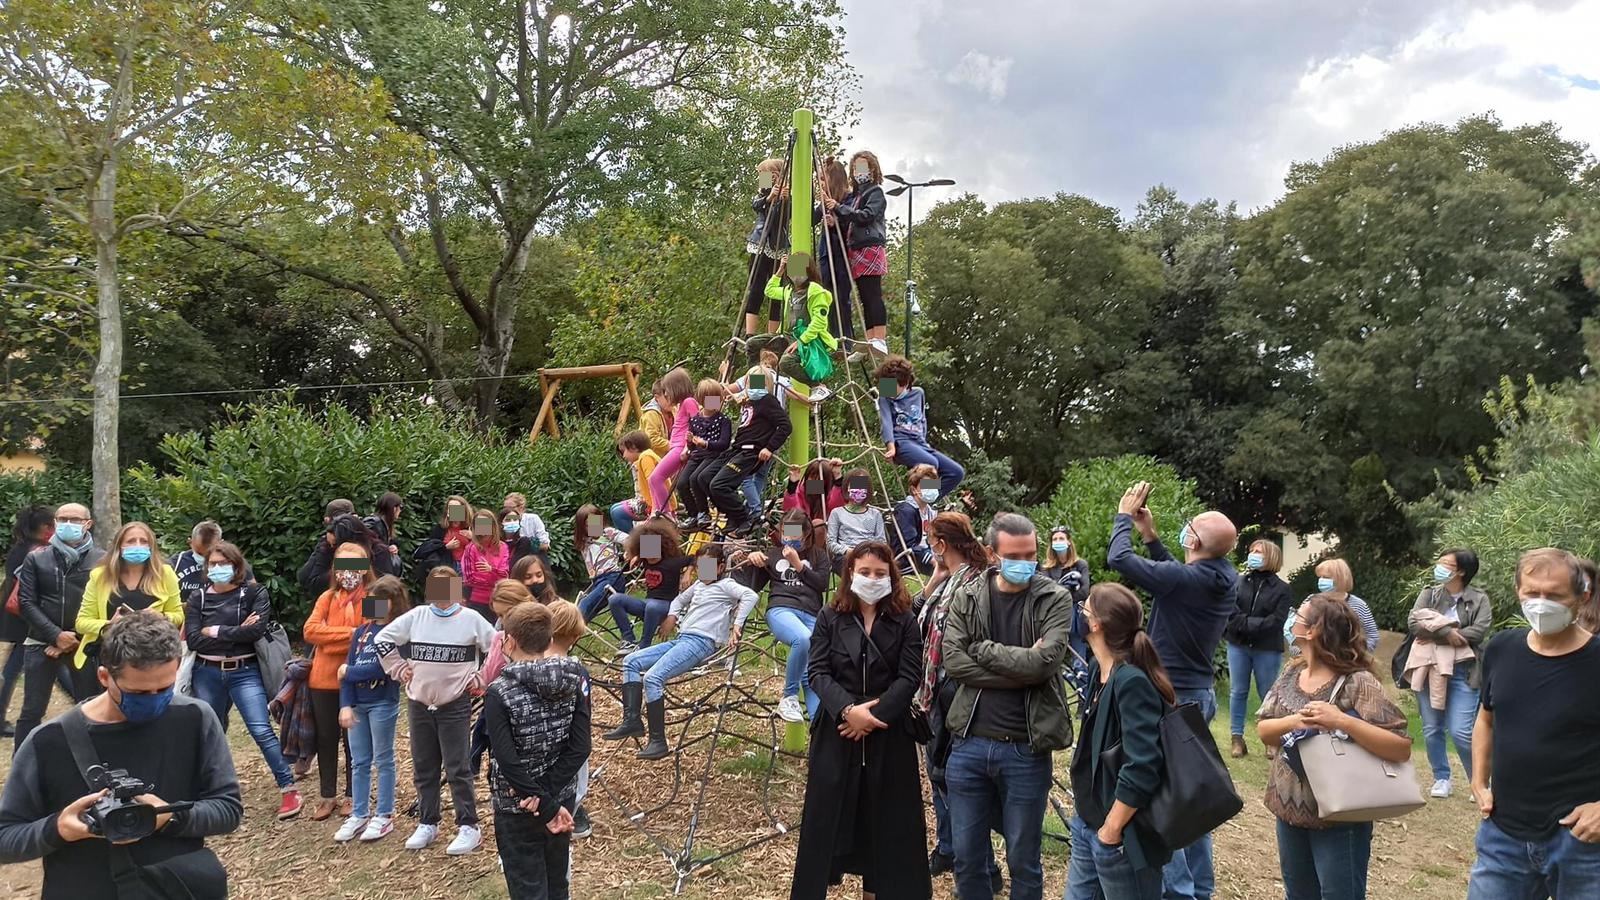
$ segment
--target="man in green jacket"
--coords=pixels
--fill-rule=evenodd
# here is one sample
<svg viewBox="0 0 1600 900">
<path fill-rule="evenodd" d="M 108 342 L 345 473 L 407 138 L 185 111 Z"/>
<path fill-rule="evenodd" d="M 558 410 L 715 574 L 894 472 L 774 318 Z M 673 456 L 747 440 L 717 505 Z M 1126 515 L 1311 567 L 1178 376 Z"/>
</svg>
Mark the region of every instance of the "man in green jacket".
<svg viewBox="0 0 1600 900">
<path fill-rule="evenodd" d="M 955 739 L 946 767 L 957 894 L 967 900 L 991 900 L 993 895 L 986 866 L 989 835 L 995 808 L 1000 810 L 1013 900 L 1041 900 L 1043 887 L 1040 853 L 1042 825 L 1052 778 L 1052 752 L 1070 746 L 1073 737 L 1062 677 L 1072 622 L 1072 598 L 1061 585 L 1036 573 L 1039 549 L 1035 527 L 1025 516 L 1002 512 L 992 523 L 985 538 L 999 565 L 952 597 L 948 609 L 942 646 L 945 673 L 958 685 L 946 721 Z"/>
</svg>

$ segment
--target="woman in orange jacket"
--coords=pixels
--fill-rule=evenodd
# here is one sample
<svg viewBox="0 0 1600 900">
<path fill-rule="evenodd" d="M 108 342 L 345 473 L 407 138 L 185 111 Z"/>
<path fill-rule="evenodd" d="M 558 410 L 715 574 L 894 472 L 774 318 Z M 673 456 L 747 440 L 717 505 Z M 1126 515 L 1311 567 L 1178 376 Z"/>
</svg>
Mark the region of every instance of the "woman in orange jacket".
<svg viewBox="0 0 1600 900">
<path fill-rule="evenodd" d="M 302 629 L 303 638 L 315 648 L 308 681 L 316 733 L 318 770 L 321 798 L 312 815 L 313 820 L 326 820 L 338 806 L 346 816 L 350 811 L 350 753 L 344 730 L 339 726 L 340 688 L 339 668 L 346 659 L 354 631 L 362 623 L 362 600 L 373 579 L 369 547 L 355 543 L 345 543 L 335 548 L 329 586 L 320 596 Z M 342 743 L 345 771 L 345 793 L 342 800 L 337 799 L 339 750 Z"/>
</svg>

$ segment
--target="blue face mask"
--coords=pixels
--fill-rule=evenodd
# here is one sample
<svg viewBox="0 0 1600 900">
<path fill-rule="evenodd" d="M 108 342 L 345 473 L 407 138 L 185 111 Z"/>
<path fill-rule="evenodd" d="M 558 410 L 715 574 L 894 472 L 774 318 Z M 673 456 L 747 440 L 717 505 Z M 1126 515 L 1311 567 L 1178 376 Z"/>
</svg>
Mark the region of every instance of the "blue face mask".
<svg viewBox="0 0 1600 900">
<path fill-rule="evenodd" d="M 768 390 L 761 388 L 750 388 L 747 393 L 752 402 L 758 401 L 768 395 Z"/>
<path fill-rule="evenodd" d="M 75 543 L 83 538 L 85 531 L 83 524 L 72 522 L 57 522 L 55 530 L 55 534 L 64 541 L 70 544 Z"/>
<path fill-rule="evenodd" d="M 939 489 L 924 489 L 920 491 L 920 496 L 925 503 L 932 503 L 938 500 L 939 496 Z"/>
<path fill-rule="evenodd" d="M 784 546 L 799 551 L 803 546 L 803 539 L 784 539 L 782 542 Z"/>
<path fill-rule="evenodd" d="M 1252 571 L 1260 570 L 1264 563 L 1263 555 L 1259 553 L 1249 553 L 1246 559 L 1246 567 Z"/>
<path fill-rule="evenodd" d="M 1334 581 L 1330 578 L 1323 577 L 1318 579 L 1317 583 L 1318 591 L 1322 593 L 1328 593 L 1334 591 L 1335 587 Z"/>
<path fill-rule="evenodd" d="M 1028 583 L 1035 573 L 1037 566 L 1037 560 L 1015 560 L 1005 559 L 1000 561 L 1000 571 L 1003 578 L 1008 582 L 1014 585 L 1023 585 Z"/>
<path fill-rule="evenodd" d="M 139 564 L 147 562 L 151 556 L 151 549 L 146 546 L 129 546 L 121 549 L 121 558 L 128 563 Z"/>
<path fill-rule="evenodd" d="M 215 565 L 208 568 L 206 573 L 209 580 L 215 584 L 224 584 L 233 582 L 235 572 L 235 568 L 231 565 Z"/>
<path fill-rule="evenodd" d="M 1441 584 L 1450 580 L 1454 574 L 1452 570 L 1442 565 L 1435 565 L 1433 572 L 1433 577 L 1436 583 Z"/>
<path fill-rule="evenodd" d="M 1051 544 L 1052 551 L 1059 553 L 1066 553 L 1070 548 L 1070 542 L 1066 541 L 1056 541 Z"/>
<path fill-rule="evenodd" d="M 1189 549 L 1189 543 L 1191 538 L 1192 532 L 1188 525 L 1184 525 L 1180 532 L 1178 539 L 1178 544 L 1181 549 Z"/>
<path fill-rule="evenodd" d="M 502 524 L 502 530 L 505 534 L 514 535 L 520 532 L 520 521 L 509 521 Z"/>
<path fill-rule="evenodd" d="M 441 610 L 439 607 L 431 605 L 427 608 L 435 615 L 441 617 L 449 617 L 458 611 L 461 607 L 461 603 L 456 603 Z"/>
<path fill-rule="evenodd" d="M 128 721 L 137 723 L 150 721 L 160 717 L 166 710 L 174 695 L 174 688 L 170 687 L 157 693 L 132 693 L 122 690 L 118 684 L 121 696 L 117 703 L 119 709 Z"/>
</svg>

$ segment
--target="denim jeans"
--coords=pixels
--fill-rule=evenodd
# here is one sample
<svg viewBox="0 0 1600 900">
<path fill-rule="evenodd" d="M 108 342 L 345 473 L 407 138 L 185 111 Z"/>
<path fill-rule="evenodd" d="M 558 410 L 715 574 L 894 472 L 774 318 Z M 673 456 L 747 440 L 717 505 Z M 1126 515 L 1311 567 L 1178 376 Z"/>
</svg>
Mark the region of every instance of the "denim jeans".
<svg viewBox="0 0 1600 900">
<path fill-rule="evenodd" d="M 1548 897 L 1554 900 L 1586 900 L 1600 896 L 1600 844 L 1584 843 L 1575 838 L 1568 829 L 1562 828 L 1545 840 L 1533 842 L 1520 841 L 1507 835 L 1489 819 L 1480 823 L 1476 838 L 1477 859 L 1469 879 L 1468 900 L 1500 900 L 1506 898 L 1537 900 Z"/>
<path fill-rule="evenodd" d="M 230 707 L 237 707 L 248 731 L 258 747 L 280 789 L 293 786 L 294 778 L 291 768 L 282 755 L 280 743 L 268 713 L 268 700 L 258 665 L 253 660 L 227 672 L 196 659 L 192 673 L 192 689 L 195 696 L 210 705 L 226 732 Z"/>
<path fill-rule="evenodd" d="M 649 646 L 654 639 L 660 623 L 666 618 L 671 606 L 670 601 L 638 597 L 619 593 L 611 595 L 608 602 L 622 640 L 629 643 L 637 642 L 636 634 L 629 614 L 642 616 L 644 632 L 642 646 Z"/>
<path fill-rule="evenodd" d="M 1041 900 L 1043 888 L 1041 857 L 1042 824 L 1052 777 L 1052 760 L 1050 754 L 1035 754 L 1026 743 L 1003 742 L 981 737 L 968 737 L 955 740 L 946 765 L 947 796 L 955 861 L 956 893 L 965 900 L 993 900 L 990 874 L 983 861 L 993 852 L 990 838 L 995 807 L 998 802 L 1011 882 L 1009 897 L 1013 900 Z"/>
<path fill-rule="evenodd" d="M 935 467 L 940 478 L 940 497 L 947 495 L 959 485 L 966 473 L 962 466 L 946 455 L 929 447 L 926 444 L 900 440 L 897 436 L 894 461 L 899 465 L 908 469 L 924 464 Z"/>
<path fill-rule="evenodd" d="M 353 815 L 362 818 L 369 817 L 372 774 L 375 768 L 377 773 L 377 798 L 376 816 L 394 816 L 396 775 L 395 754 L 396 723 L 399 713 L 399 700 L 395 699 L 355 705 L 356 723 L 349 731 L 352 765 Z"/>
<path fill-rule="evenodd" d="M 23 700 L 16 724 L 14 750 L 21 745 L 29 733 L 41 723 L 49 704 L 52 688 L 59 684 L 75 702 L 92 695 L 88 684 L 94 677 L 72 668 L 72 653 L 66 653 L 53 657 L 46 655 L 44 645 L 24 645 L 23 650 Z"/>
<path fill-rule="evenodd" d="M 1300 828 L 1278 820 L 1276 824 L 1281 873 L 1283 878 L 1286 900 L 1365 900 L 1373 827 L 1372 823 L 1337 824 L 1323 829 Z M 1510 894 L 1496 894 L 1496 898 L 1510 898 Z"/>
<path fill-rule="evenodd" d="M 1210 900 L 1215 886 L 1212 837 L 1208 834 L 1186 848 L 1175 852 L 1163 870 L 1163 896 L 1169 900 Z M 1216 695 L 1213 689 L 1177 690 L 1176 697 L 1178 705 L 1192 702 L 1197 704 L 1205 721 L 1209 724 L 1216 714 Z"/>
<path fill-rule="evenodd" d="M 750 476 L 741 481 L 740 488 L 745 500 L 746 511 L 750 519 L 758 519 L 761 513 L 762 497 L 768 484 L 770 473 L 777 456 L 775 455 L 760 465 Z"/>
<path fill-rule="evenodd" d="M 1480 701 L 1480 692 L 1468 686 L 1468 674 L 1457 672 L 1450 679 L 1447 690 L 1445 710 L 1436 710 L 1432 707 L 1427 689 L 1416 693 L 1427 755 L 1435 780 L 1449 780 L 1451 776 L 1447 740 L 1452 740 L 1468 780 L 1472 777 L 1471 743 Z"/>
<path fill-rule="evenodd" d="M 805 689 L 805 703 L 808 719 L 814 719 L 819 707 L 819 699 L 809 690 L 806 672 L 810 648 L 810 640 L 815 627 L 816 617 L 801 610 L 785 607 L 768 608 L 767 623 L 770 631 L 774 638 L 788 646 L 783 696 L 798 696 Z"/>
<path fill-rule="evenodd" d="M 930 774 L 930 788 L 936 821 L 935 833 L 936 837 L 935 852 L 942 856 L 953 859 L 955 855 L 954 851 L 946 788 L 932 782 Z M 991 876 L 999 873 L 999 868 L 994 859 L 992 843 L 989 843 L 987 855 L 987 870 Z M 923 747 L 925 763 L 931 774 L 933 766 L 932 757 L 933 748 L 931 742 Z M 998 828 L 1001 818 L 998 806 L 992 811 L 991 828 Z"/>
<path fill-rule="evenodd" d="M 1264 698 L 1276 680 L 1281 665 L 1283 653 L 1279 651 L 1249 649 L 1229 642 L 1227 648 L 1230 684 L 1230 735 L 1243 736 L 1247 714 L 1252 675 L 1258 696 Z"/>
<path fill-rule="evenodd" d="M 621 590 L 624 582 L 622 573 L 618 571 L 601 574 L 594 577 L 591 582 L 578 599 L 577 604 L 586 622 L 592 621 L 602 608 L 608 608 L 609 588 Z"/>
<path fill-rule="evenodd" d="M 666 642 L 635 651 L 626 657 L 623 664 L 623 680 L 625 684 L 643 682 L 646 702 L 662 699 L 666 684 L 671 678 L 689 671 L 715 654 L 717 645 L 709 638 L 702 635 L 689 633 Z"/>
<path fill-rule="evenodd" d="M 631 532 L 635 524 L 635 518 L 629 514 L 627 507 L 627 501 L 622 501 L 610 506 L 610 518 L 613 525 L 617 530 L 626 534 Z"/>
<path fill-rule="evenodd" d="M 1161 871 L 1154 868 L 1134 869 L 1122 847 L 1108 847 L 1100 842 L 1095 831 L 1076 816 L 1069 821 L 1071 853 L 1065 900 L 1160 900 L 1162 892 Z"/>
</svg>

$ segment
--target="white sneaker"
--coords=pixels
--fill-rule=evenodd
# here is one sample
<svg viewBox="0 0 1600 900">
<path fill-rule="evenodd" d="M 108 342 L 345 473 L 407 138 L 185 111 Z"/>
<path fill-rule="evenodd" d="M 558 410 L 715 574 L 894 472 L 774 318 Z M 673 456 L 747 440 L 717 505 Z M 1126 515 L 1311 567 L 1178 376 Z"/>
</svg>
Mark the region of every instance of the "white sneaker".
<svg viewBox="0 0 1600 900">
<path fill-rule="evenodd" d="M 421 850 L 429 846 L 436 839 L 438 832 L 438 825 L 418 825 L 414 832 L 407 840 L 404 845 L 406 850 Z"/>
<path fill-rule="evenodd" d="M 459 828 L 456 836 L 446 850 L 447 855 L 464 855 L 477 849 L 482 843 L 481 832 L 476 826 L 464 826 Z"/>
<path fill-rule="evenodd" d="M 624 641 L 619 644 L 615 653 L 615 657 L 624 657 L 638 650 L 639 646 L 634 642 Z"/>
<path fill-rule="evenodd" d="M 1431 797 L 1438 799 L 1450 798 L 1452 789 L 1451 781 L 1448 778 L 1435 781 L 1431 790 Z"/>
<path fill-rule="evenodd" d="M 792 723 L 804 721 L 804 710 L 797 696 L 789 695 L 782 698 L 777 707 L 777 713 L 784 721 Z"/>
<path fill-rule="evenodd" d="M 334 835 L 334 841 L 341 843 L 348 842 L 361 833 L 369 820 L 365 817 L 351 815 L 344 822 Z"/>
<path fill-rule="evenodd" d="M 359 839 L 364 842 L 376 841 L 388 835 L 393 829 L 392 818 L 387 816 L 376 816 L 369 820 Z"/>
</svg>

